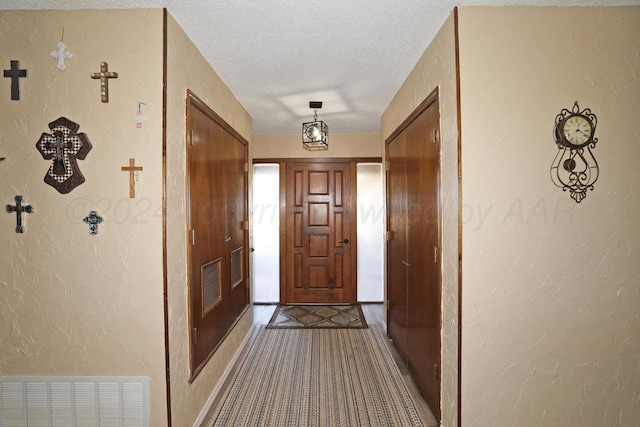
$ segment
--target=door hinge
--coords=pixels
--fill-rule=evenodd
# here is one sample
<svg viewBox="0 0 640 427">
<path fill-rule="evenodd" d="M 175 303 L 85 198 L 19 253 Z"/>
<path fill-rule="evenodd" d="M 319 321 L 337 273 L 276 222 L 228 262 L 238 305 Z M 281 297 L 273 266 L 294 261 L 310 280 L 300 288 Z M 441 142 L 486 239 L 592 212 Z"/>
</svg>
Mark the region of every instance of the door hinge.
<svg viewBox="0 0 640 427">
<path fill-rule="evenodd" d="M 438 247 L 436 246 L 434 246 L 434 264 L 437 264 L 438 262 Z"/>
<path fill-rule="evenodd" d="M 433 144 L 437 144 L 439 139 L 439 129 L 436 127 L 434 127 L 432 133 L 432 142 Z"/>
<path fill-rule="evenodd" d="M 194 145 L 193 130 L 190 130 L 189 139 L 189 143 L 192 147 Z"/>
<path fill-rule="evenodd" d="M 434 365 L 434 381 L 439 383 L 440 381 L 440 372 L 439 365 L 435 364 Z"/>
<path fill-rule="evenodd" d="M 197 328 L 193 328 L 192 331 L 192 340 L 193 344 L 197 344 L 198 339 Z"/>
<path fill-rule="evenodd" d="M 244 172 L 249 172 L 249 164 L 250 163 L 246 162 L 244 164 Z"/>
<path fill-rule="evenodd" d="M 387 231 L 386 234 L 386 240 L 388 241 L 393 240 L 393 232 L 391 231 Z"/>
<path fill-rule="evenodd" d="M 390 163 L 391 162 L 387 161 L 385 163 L 385 170 L 388 171 L 390 170 Z"/>
<path fill-rule="evenodd" d="M 249 230 L 249 222 L 245 220 L 246 221 L 241 221 L 241 229 L 247 231 Z"/>
<path fill-rule="evenodd" d="M 191 231 L 191 245 L 194 246 L 195 246 L 195 231 L 193 228 Z"/>
</svg>

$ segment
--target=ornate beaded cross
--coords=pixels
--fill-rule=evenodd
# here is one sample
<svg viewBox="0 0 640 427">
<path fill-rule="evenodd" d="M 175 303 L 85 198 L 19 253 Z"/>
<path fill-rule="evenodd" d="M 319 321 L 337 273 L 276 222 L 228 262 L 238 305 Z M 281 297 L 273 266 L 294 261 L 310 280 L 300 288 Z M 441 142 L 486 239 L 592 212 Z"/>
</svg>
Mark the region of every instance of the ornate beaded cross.
<svg viewBox="0 0 640 427">
<path fill-rule="evenodd" d="M 83 133 L 77 133 L 79 125 L 64 117 L 60 118 L 48 124 L 52 134 L 43 133 L 35 146 L 45 160 L 53 160 L 43 180 L 64 195 L 85 181 L 84 177 L 78 167 L 76 159 L 84 160 L 87 154 L 91 150 L 92 146 L 87 136 Z"/>
</svg>

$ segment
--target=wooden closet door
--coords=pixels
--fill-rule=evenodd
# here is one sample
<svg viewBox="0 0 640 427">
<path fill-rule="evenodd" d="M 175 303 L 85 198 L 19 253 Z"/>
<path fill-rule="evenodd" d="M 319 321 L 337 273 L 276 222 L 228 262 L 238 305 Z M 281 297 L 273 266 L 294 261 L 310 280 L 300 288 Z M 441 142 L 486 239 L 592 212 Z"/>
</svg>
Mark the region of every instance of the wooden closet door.
<svg viewBox="0 0 640 427">
<path fill-rule="evenodd" d="M 248 262 L 247 258 L 248 226 L 247 193 L 248 189 L 246 165 L 247 161 L 246 146 L 236 138 L 227 133 L 224 140 L 225 163 L 224 167 L 225 181 L 225 234 L 224 238 L 225 252 L 228 257 L 227 264 L 229 272 L 228 284 L 229 282 L 230 300 L 229 308 L 230 314 L 228 318 L 229 326 L 242 311 L 248 303 Z"/>
<path fill-rule="evenodd" d="M 425 399 L 435 416 L 440 419 L 441 322 L 440 262 L 439 181 L 439 146 L 435 130 L 438 125 L 437 102 L 420 114 L 406 130 L 408 151 L 407 178 L 409 183 L 407 195 L 407 241 L 408 261 L 411 266 L 407 268 L 408 278 L 408 335 L 408 368 Z"/>
<path fill-rule="evenodd" d="M 197 371 L 207 359 L 208 355 L 225 334 L 227 310 L 223 300 L 227 293 L 224 286 L 227 281 L 228 269 L 224 269 L 226 258 L 223 238 L 226 233 L 225 214 L 225 172 L 223 166 L 225 162 L 221 155 L 224 151 L 224 130 L 214 122 L 200 108 L 189 108 L 190 139 L 187 151 L 189 188 L 188 214 L 190 265 L 189 283 L 191 352 L 192 373 Z"/>
<path fill-rule="evenodd" d="M 407 210 L 407 180 L 406 138 L 401 134 L 388 145 L 387 158 L 387 186 L 388 228 L 390 235 L 387 247 L 387 264 L 388 334 L 406 365 L 408 356 L 407 329 L 408 316 L 407 297 L 407 236 L 406 232 Z"/>
<path fill-rule="evenodd" d="M 434 93 L 388 138 L 386 151 L 388 160 L 387 185 L 388 223 L 391 236 L 387 246 L 388 254 L 387 263 L 388 327 L 389 335 L 405 362 L 422 395 L 437 419 L 440 419 L 441 325 L 441 292 L 439 168 L 438 111 L 437 92 Z"/>
<path fill-rule="evenodd" d="M 246 223 L 248 198 L 245 165 L 247 154 L 246 144 L 224 121 L 190 92 L 187 113 L 187 162 L 188 258 L 190 355 L 191 380 L 199 373 L 248 304 L 247 267 L 246 251 L 247 239 Z"/>
</svg>

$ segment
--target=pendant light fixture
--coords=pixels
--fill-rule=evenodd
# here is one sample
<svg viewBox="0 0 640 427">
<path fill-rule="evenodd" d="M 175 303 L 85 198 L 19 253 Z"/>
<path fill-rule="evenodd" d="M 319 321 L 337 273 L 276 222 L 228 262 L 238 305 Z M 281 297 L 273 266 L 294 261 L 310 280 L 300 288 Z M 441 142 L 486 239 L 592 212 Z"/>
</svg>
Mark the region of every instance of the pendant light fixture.
<svg viewBox="0 0 640 427">
<path fill-rule="evenodd" d="M 308 103 L 310 108 L 314 110 L 314 118 L 312 122 L 306 122 L 302 124 L 302 139 L 303 147 L 309 151 L 328 150 L 328 126 L 322 121 L 317 121 L 317 110 L 322 108 L 322 102 L 312 101 Z"/>
</svg>

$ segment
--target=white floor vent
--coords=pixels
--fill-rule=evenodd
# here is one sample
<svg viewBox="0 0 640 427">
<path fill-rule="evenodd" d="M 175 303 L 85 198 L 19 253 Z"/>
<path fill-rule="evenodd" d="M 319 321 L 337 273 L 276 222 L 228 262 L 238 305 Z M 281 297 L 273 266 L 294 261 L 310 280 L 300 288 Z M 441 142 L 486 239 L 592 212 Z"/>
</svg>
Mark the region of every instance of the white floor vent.
<svg viewBox="0 0 640 427">
<path fill-rule="evenodd" d="M 0 427 L 149 427 L 148 389 L 148 377 L 12 377 L 0 377 Z"/>
</svg>

